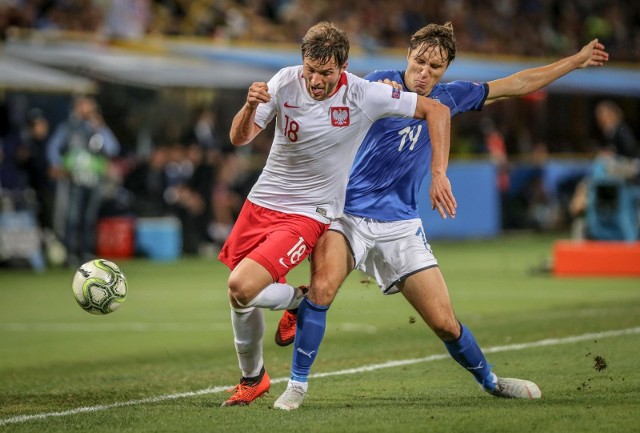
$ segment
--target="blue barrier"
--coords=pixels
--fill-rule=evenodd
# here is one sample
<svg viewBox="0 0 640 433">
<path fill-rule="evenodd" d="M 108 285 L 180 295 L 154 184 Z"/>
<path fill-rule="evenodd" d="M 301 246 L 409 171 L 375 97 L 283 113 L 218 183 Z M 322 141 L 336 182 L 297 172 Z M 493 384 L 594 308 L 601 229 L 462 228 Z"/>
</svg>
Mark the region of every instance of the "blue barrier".
<svg viewBox="0 0 640 433">
<path fill-rule="evenodd" d="M 43 271 L 46 266 L 44 255 L 41 246 L 41 234 L 35 218 L 32 212 L 26 211 L 17 211 L 15 212 L 4 212 L 0 213 L 0 260 L 9 259 L 27 259 L 35 271 Z"/>
<path fill-rule="evenodd" d="M 432 211 L 430 207 L 429 192 L 430 176 L 423 182 L 420 193 L 419 214 L 429 239 L 448 238 L 456 239 L 473 238 L 491 238 L 500 234 L 502 227 L 502 204 L 497 185 L 497 169 L 491 161 L 453 161 L 449 164 L 448 173 L 458 205 L 458 212 L 455 219 L 442 220 L 437 211 Z M 513 197 L 526 193 L 527 185 L 534 176 L 541 176 L 544 190 L 554 200 L 565 201 L 571 198 L 559 196 L 565 191 L 559 191 L 559 186 L 566 181 L 575 181 L 590 174 L 592 161 L 585 159 L 550 159 L 542 166 L 534 165 L 529 163 L 513 164 L 510 171 L 510 186 L 506 196 Z"/>
<path fill-rule="evenodd" d="M 419 207 L 419 214 L 424 226 L 428 239 L 447 238 L 486 238 L 493 237 L 499 234 L 501 226 L 501 208 L 500 199 L 497 187 L 497 169 L 491 162 L 484 161 L 480 162 L 454 162 L 450 163 L 447 173 L 452 185 L 453 192 L 458 204 L 457 218 L 443 220 L 436 210 L 431 210 L 429 195 L 430 175 L 426 178 L 421 187 Z"/>
<path fill-rule="evenodd" d="M 182 246 L 182 237 L 180 221 L 174 217 L 161 217 L 159 218 L 139 218 L 136 222 L 135 240 L 136 244 L 136 250 L 152 260 L 161 261 L 172 261 L 176 260 L 181 256 Z"/>
</svg>

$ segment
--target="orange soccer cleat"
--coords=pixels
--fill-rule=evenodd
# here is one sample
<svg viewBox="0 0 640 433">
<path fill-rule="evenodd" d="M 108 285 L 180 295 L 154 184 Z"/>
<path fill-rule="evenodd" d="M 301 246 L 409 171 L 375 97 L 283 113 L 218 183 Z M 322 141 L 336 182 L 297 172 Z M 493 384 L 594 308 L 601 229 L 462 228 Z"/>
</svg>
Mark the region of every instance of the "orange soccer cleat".
<svg viewBox="0 0 640 433">
<path fill-rule="evenodd" d="M 285 310 L 282 317 L 279 322 L 275 335 L 275 342 L 280 346 L 287 346 L 293 343 L 295 338 L 297 318 L 297 309 L 293 310 Z"/>
<path fill-rule="evenodd" d="M 240 384 L 226 391 L 233 392 L 233 395 L 222 404 L 222 406 L 247 405 L 269 391 L 270 385 L 270 379 L 263 366 L 258 376 L 250 378 L 242 377 Z"/>
<path fill-rule="evenodd" d="M 293 343 L 295 338 L 298 308 L 295 309 L 285 310 L 282 317 L 279 322 L 275 335 L 275 341 L 278 346 L 287 346 Z M 299 288 L 302 293 L 300 297 L 301 301 L 308 292 L 308 286 L 300 286 Z"/>
</svg>

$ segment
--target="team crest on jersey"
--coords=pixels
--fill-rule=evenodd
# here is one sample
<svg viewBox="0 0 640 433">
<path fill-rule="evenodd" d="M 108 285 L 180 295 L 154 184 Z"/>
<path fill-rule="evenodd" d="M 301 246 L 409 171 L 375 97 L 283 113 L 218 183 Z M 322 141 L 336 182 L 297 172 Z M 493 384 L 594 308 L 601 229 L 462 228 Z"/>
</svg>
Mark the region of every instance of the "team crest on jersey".
<svg viewBox="0 0 640 433">
<path fill-rule="evenodd" d="M 400 89 L 394 88 L 392 88 L 392 92 L 391 97 L 395 99 L 399 99 L 400 97 Z"/>
<path fill-rule="evenodd" d="M 331 107 L 330 115 L 331 117 L 331 122 L 332 126 L 338 127 L 342 127 L 349 126 L 350 122 L 349 109 L 348 107 Z"/>
</svg>

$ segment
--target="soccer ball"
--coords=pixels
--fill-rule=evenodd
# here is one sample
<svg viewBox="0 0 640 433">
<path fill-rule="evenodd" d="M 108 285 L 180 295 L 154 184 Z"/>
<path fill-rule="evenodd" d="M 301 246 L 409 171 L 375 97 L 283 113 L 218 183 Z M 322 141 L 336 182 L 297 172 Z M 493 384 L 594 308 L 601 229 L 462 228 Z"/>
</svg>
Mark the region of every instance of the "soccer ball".
<svg viewBox="0 0 640 433">
<path fill-rule="evenodd" d="M 118 309 L 125 300 L 127 292 L 127 284 L 125 275 L 115 263 L 104 259 L 94 259 L 83 264 L 76 272 L 73 278 L 72 285 L 73 294 L 78 304 L 86 311 L 93 314 L 100 315 L 108 314 Z"/>
</svg>

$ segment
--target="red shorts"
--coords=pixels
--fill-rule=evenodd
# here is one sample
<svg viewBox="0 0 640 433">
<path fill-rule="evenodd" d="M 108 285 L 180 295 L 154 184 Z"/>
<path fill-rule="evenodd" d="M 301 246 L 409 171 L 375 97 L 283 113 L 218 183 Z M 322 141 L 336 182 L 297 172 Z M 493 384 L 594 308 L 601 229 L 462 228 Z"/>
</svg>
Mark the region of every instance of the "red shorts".
<svg viewBox="0 0 640 433">
<path fill-rule="evenodd" d="M 320 236 L 327 230 L 329 226 L 309 217 L 293 214 L 289 214 L 268 209 L 252 203 L 246 200 L 235 224 L 219 255 L 218 259 L 232 270 L 246 257 L 254 260 L 270 272 L 275 282 L 285 282 L 286 274 L 308 256 Z"/>
</svg>

